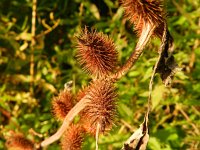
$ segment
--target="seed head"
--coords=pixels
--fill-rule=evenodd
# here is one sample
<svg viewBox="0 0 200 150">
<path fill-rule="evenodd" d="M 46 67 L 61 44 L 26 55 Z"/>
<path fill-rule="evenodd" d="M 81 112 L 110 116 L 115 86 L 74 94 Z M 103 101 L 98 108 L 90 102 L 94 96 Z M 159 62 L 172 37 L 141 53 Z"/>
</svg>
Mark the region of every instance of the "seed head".
<svg viewBox="0 0 200 150">
<path fill-rule="evenodd" d="M 100 133 L 104 133 L 106 130 L 110 130 L 113 124 L 114 119 L 116 114 L 116 99 L 117 95 L 116 94 L 115 89 L 112 82 L 104 80 L 96 80 L 91 84 L 87 94 L 88 94 L 89 99 L 91 100 L 90 104 L 85 108 L 81 114 L 81 121 L 82 121 L 87 132 L 91 133 L 91 134 L 95 135 L 97 126 L 98 123 L 100 125 L 100 129 L 99 131 Z"/>
<path fill-rule="evenodd" d="M 89 32 L 86 27 L 82 32 L 82 33 L 78 38 L 78 44 L 77 49 L 78 47 L 77 57 L 79 62 L 83 67 L 84 70 L 93 75 L 96 77 L 104 77 L 112 73 L 116 66 L 117 60 L 117 51 L 115 50 L 115 46 L 113 41 L 106 35 L 105 35 L 102 33 L 98 33 L 94 30 L 93 30 L 90 32 Z"/>
<path fill-rule="evenodd" d="M 163 23 L 165 17 L 165 13 L 162 7 L 162 0 L 121 0 L 121 3 L 125 10 L 125 17 L 129 19 L 132 24 L 133 22 L 136 31 L 138 32 L 138 35 L 140 35 L 144 24 L 149 23 L 154 25 L 157 27 L 161 24 Z"/>
<path fill-rule="evenodd" d="M 90 90 L 90 86 L 88 86 L 84 87 L 84 88 L 79 90 L 76 96 L 76 100 L 77 102 L 81 100 L 83 98 L 85 97 L 83 96 L 87 96 L 86 95 L 89 91 Z"/>
<path fill-rule="evenodd" d="M 71 91 L 63 90 L 65 91 L 61 91 L 58 96 L 53 98 L 52 105 L 52 111 L 55 117 L 58 119 L 62 121 L 65 117 L 69 111 L 70 111 L 73 106 L 73 98 L 71 93 L 69 92 Z"/>
<path fill-rule="evenodd" d="M 61 144 L 62 150 L 81 150 L 81 146 L 83 141 L 83 131 L 84 131 L 82 127 L 78 125 L 71 125 L 69 129 L 65 132 L 61 141 Z"/>
<path fill-rule="evenodd" d="M 30 140 L 26 139 L 23 135 L 19 134 L 15 134 L 6 141 L 6 146 L 8 149 L 9 150 L 32 150 L 34 149 L 34 145 Z"/>
</svg>

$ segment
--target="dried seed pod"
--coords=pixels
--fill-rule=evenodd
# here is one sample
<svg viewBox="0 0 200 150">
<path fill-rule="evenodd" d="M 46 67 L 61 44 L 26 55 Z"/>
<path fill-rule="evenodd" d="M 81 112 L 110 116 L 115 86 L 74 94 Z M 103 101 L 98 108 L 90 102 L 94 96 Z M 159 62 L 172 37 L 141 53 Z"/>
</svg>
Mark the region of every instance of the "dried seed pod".
<svg viewBox="0 0 200 150">
<path fill-rule="evenodd" d="M 79 90 L 76 96 L 76 100 L 77 102 L 81 100 L 85 95 L 86 97 L 87 92 L 90 90 L 90 86 L 88 86 L 84 87 L 84 88 Z"/>
<path fill-rule="evenodd" d="M 69 129 L 65 132 L 61 141 L 61 144 L 62 150 L 81 150 L 81 146 L 83 141 L 83 135 L 84 131 L 82 127 L 78 125 L 71 125 Z"/>
<path fill-rule="evenodd" d="M 81 121 L 86 131 L 94 135 L 95 135 L 97 126 L 99 123 L 100 127 L 99 133 L 103 133 L 107 130 L 110 130 L 113 124 L 114 119 L 116 114 L 116 99 L 117 95 L 116 94 L 115 89 L 112 82 L 104 80 L 96 80 L 91 84 L 87 94 L 89 99 L 91 100 L 90 104 L 85 108 L 81 114 Z"/>
<path fill-rule="evenodd" d="M 71 93 L 69 92 L 71 91 L 63 90 L 65 91 L 61 91 L 58 96 L 53 98 L 52 105 L 52 111 L 55 117 L 60 120 L 62 121 L 65 117 L 69 111 L 70 111 L 73 106 L 73 97 Z"/>
<path fill-rule="evenodd" d="M 162 7 L 162 0 L 125 0 L 121 0 L 121 3 L 125 10 L 125 17 L 129 19 L 132 24 L 133 22 L 136 32 L 137 30 L 139 37 L 142 32 L 143 28 L 144 25 L 148 23 L 152 24 L 157 27 L 161 28 L 160 24 L 164 24 L 163 23 L 165 20 L 165 13 Z M 160 32 L 160 30 L 157 31 Z"/>
<path fill-rule="evenodd" d="M 32 150 L 34 149 L 34 145 L 30 140 L 26 139 L 23 135 L 19 134 L 15 134 L 6 141 L 6 146 L 8 150 Z"/>
<path fill-rule="evenodd" d="M 112 73 L 116 66 L 117 60 L 117 51 L 115 50 L 115 46 L 113 41 L 106 35 L 105 35 L 102 33 L 98 33 L 94 30 L 93 30 L 90 32 L 89 32 L 86 27 L 82 32 L 82 33 L 78 38 L 78 44 L 77 49 L 78 47 L 77 57 L 79 62 L 83 67 L 84 71 L 85 70 L 96 77 L 104 77 Z"/>
</svg>

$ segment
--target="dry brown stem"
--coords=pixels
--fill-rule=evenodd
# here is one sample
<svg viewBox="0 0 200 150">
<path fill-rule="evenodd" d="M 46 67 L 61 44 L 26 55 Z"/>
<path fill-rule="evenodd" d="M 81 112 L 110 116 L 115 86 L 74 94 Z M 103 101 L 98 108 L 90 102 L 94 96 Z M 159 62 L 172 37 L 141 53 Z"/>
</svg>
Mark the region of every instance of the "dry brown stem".
<svg viewBox="0 0 200 150">
<path fill-rule="evenodd" d="M 119 71 L 112 76 L 112 78 L 116 80 L 121 78 L 121 77 L 125 75 L 138 59 L 142 53 L 144 48 L 149 40 L 151 36 L 152 35 L 155 28 L 155 26 L 153 24 L 149 23 L 143 25 L 144 30 L 142 31 L 141 36 L 140 36 L 135 49 L 132 53 L 131 55 L 125 64 L 121 67 Z"/>
<path fill-rule="evenodd" d="M 157 68 L 161 59 L 162 59 L 162 54 L 165 49 L 166 44 L 168 44 L 166 40 L 167 40 L 167 36 L 166 38 L 167 33 L 166 22 L 164 25 L 164 29 L 162 38 L 162 42 L 160 47 L 158 60 L 157 60 L 152 73 L 149 85 L 149 89 L 148 104 L 148 108 L 146 114 L 144 118 L 144 122 L 140 125 L 140 128 L 135 131 L 128 140 L 124 143 L 124 147 L 123 148 L 124 150 L 135 149 L 145 150 L 149 139 L 148 128 L 148 120 L 149 114 L 151 110 L 152 100 L 151 102 L 151 97 L 153 86 L 154 77 L 156 73 Z"/>
<path fill-rule="evenodd" d="M 100 129 L 101 128 L 100 125 L 101 127 L 100 123 L 97 123 L 96 132 L 96 150 L 98 150 L 98 142 Z"/>
<path fill-rule="evenodd" d="M 157 68 L 158 68 L 159 63 L 162 56 L 162 54 L 165 48 L 166 43 L 167 44 L 166 40 L 167 40 L 166 36 L 167 32 L 166 27 L 166 23 L 164 23 L 164 29 L 162 38 L 162 42 L 160 48 L 161 49 L 157 52 L 159 52 L 159 56 L 154 67 L 151 77 L 149 85 L 149 90 L 148 101 L 148 105 L 147 114 L 149 114 L 151 110 L 152 101 L 151 98 L 153 86 L 153 83 Z"/>
<path fill-rule="evenodd" d="M 73 120 L 76 115 L 87 106 L 90 101 L 87 97 L 87 95 L 81 99 L 69 112 L 66 116 L 61 126 L 55 134 L 41 142 L 41 146 L 44 147 L 45 147 L 59 139 L 63 134 L 69 126 Z"/>
</svg>

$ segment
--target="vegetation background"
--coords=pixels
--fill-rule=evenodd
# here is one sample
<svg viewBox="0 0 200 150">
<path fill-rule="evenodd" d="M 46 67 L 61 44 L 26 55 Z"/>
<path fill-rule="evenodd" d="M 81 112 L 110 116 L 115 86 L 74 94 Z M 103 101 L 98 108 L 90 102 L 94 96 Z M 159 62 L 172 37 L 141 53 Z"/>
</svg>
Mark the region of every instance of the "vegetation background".
<svg viewBox="0 0 200 150">
<path fill-rule="evenodd" d="M 92 27 L 110 36 L 115 42 L 119 55 L 120 65 L 124 63 L 131 53 L 134 48 L 137 41 L 136 35 L 131 24 L 123 19 L 123 10 L 118 0 L 42 0 L 37 2 L 36 35 L 36 44 L 31 52 L 31 34 L 32 4 L 32 0 L 1 0 L 0 3 L 0 149 L 5 149 L 5 138 L 10 134 L 10 130 L 17 132 L 21 132 L 28 138 L 37 142 L 55 133 L 60 125 L 53 117 L 51 110 L 51 98 L 63 89 L 63 84 L 71 80 L 74 82 L 73 91 L 74 94 L 82 87 L 88 84 L 89 76 L 83 72 L 76 60 L 75 56 L 76 50 L 76 36 L 80 34 L 82 27 L 87 26 Z M 150 140 L 148 145 L 148 149 L 156 150 L 195 149 L 200 149 L 200 58 L 200 0 L 167 0 L 165 5 L 168 16 L 168 23 L 170 32 L 174 38 L 175 46 L 175 57 L 182 70 L 176 75 L 170 88 L 165 88 L 158 75 L 156 75 L 153 93 L 153 110 L 150 116 Z M 100 136 L 99 143 L 99 148 L 103 150 L 110 149 L 120 149 L 125 141 L 138 127 L 142 123 L 147 104 L 148 86 L 152 69 L 158 55 L 157 52 L 160 43 L 159 39 L 153 38 L 138 61 L 125 77 L 118 82 L 117 86 L 119 94 L 118 107 L 118 115 L 115 122 L 115 126 L 110 133 Z M 30 93 L 30 83 L 31 79 L 30 70 L 30 59 L 34 54 L 34 77 L 33 94 Z M 86 137 L 83 147 L 86 150 L 95 148 L 95 141 L 93 137 Z M 50 150 L 59 150 L 59 141 L 47 147 Z M 42 135 L 42 137 L 34 135 L 30 130 L 31 128 L 36 132 Z"/>
</svg>

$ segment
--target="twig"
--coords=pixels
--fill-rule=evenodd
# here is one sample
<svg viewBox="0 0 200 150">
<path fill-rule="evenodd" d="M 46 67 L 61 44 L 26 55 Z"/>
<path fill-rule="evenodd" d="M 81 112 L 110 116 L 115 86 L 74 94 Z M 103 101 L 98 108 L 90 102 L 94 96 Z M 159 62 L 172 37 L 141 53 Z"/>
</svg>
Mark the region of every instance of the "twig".
<svg viewBox="0 0 200 150">
<path fill-rule="evenodd" d="M 200 131 L 199 130 L 191 120 L 183 109 L 182 110 L 180 106 L 176 107 L 178 108 L 178 111 L 180 111 L 182 115 L 183 115 L 193 128 L 195 133 L 198 135 L 200 134 Z"/>
<path fill-rule="evenodd" d="M 43 135 L 39 133 L 38 133 L 32 128 L 30 128 L 29 131 L 29 133 L 35 136 L 37 136 L 41 138 L 43 137 Z"/>
<path fill-rule="evenodd" d="M 136 130 L 129 124 L 129 123 L 122 119 L 120 121 L 122 122 L 124 126 L 128 128 L 132 131 Z"/>
<path fill-rule="evenodd" d="M 41 141 L 41 146 L 44 147 L 45 147 L 59 139 L 66 130 L 70 124 L 73 120 L 76 115 L 87 106 L 90 101 L 87 97 L 87 95 L 81 99 L 69 112 L 66 116 L 61 126 L 55 134 L 50 137 L 46 139 L 42 142 Z"/>
<path fill-rule="evenodd" d="M 166 121 L 172 117 L 173 115 L 172 114 L 168 114 L 168 115 L 162 118 L 156 125 L 154 129 L 157 130 L 158 127 L 164 123 L 166 122 L 164 121 Z"/>
<path fill-rule="evenodd" d="M 0 111 L 2 114 L 4 116 L 9 120 L 11 116 L 11 113 L 4 109 L 0 107 Z"/>
<path fill-rule="evenodd" d="M 32 96 L 34 92 L 33 88 L 35 87 L 33 87 L 34 85 L 34 53 L 35 39 L 36 23 L 36 14 L 37 4 L 37 0 L 33 0 L 32 9 L 32 20 L 31 35 L 31 43 L 30 47 L 31 49 L 30 64 L 30 92 Z"/>
<path fill-rule="evenodd" d="M 195 113 L 200 116 L 200 113 L 195 106 L 192 106 L 192 108 L 194 112 Z"/>
<path fill-rule="evenodd" d="M 36 34 L 36 38 L 42 37 L 43 36 L 49 33 L 53 30 L 59 25 L 60 21 L 60 19 L 58 19 L 54 24 L 54 25 L 43 32 L 37 35 Z"/>
</svg>

